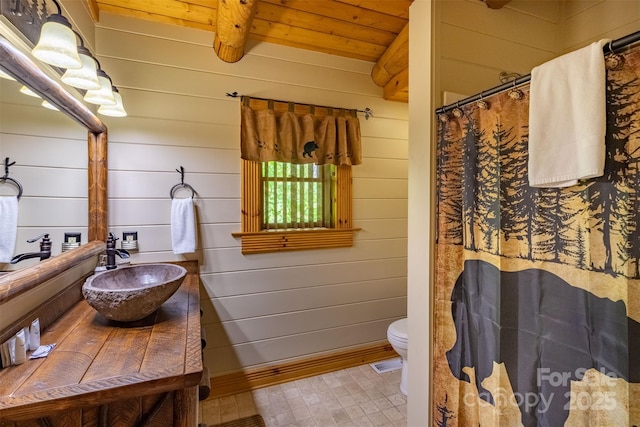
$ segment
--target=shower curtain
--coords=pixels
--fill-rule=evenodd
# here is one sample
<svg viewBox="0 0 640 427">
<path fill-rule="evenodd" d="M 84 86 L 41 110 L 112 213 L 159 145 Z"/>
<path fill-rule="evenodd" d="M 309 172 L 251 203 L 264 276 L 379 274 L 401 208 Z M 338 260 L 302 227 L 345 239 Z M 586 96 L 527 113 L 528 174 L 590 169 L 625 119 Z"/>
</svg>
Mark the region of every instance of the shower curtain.
<svg viewBox="0 0 640 427">
<path fill-rule="evenodd" d="M 527 179 L 528 87 L 520 87 L 522 99 L 505 92 L 484 99 L 487 104 L 471 103 L 450 114 L 438 117 L 437 168 L 436 273 L 435 287 L 433 360 L 434 364 L 433 415 L 435 426 L 640 426 L 640 47 L 608 59 L 606 160 L 604 176 L 561 189 L 529 188 Z M 623 59 L 615 68 L 613 59 Z"/>
</svg>

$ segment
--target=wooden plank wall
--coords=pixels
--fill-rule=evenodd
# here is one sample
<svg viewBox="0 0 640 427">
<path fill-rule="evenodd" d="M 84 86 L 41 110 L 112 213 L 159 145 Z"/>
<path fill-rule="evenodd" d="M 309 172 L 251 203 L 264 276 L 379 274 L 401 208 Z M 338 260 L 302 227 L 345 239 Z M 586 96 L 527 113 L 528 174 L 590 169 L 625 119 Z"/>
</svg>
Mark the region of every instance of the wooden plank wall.
<svg viewBox="0 0 640 427">
<path fill-rule="evenodd" d="M 538 1 L 514 0 L 501 9 L 496 10 L 487 8 L 483 3 L 476 0 L 448 0 L 436 3 L 436 56 L 438 63 L 436 71 L 436 93 L 441 97 L 442 92 L 447 91 L 471 96 L 500 84 L 499 75 L 501 71 L 516 72 L 524 75 L 529 73 L 533 67 L 549 60 L 558 55 L 560 51 L 559 36 L 560 32 L 561 0 Z"/>
<path fill-rule="evenodd" d="M 499 73 L 503 71 L 529 74 L 532 68 L 561 54 L 569 52 L 603 38 L 615 39 L 640 30 L 640 3 L 636 0 L 557 0 L 541 1 L 513 0 L 502 9 L 492 10 L 475 0 L 449 0 L 436 3 L 436 54 L 438 59 L 436 87 L 439 94 L 445 91 L 463 94 L 470 96 L 500 84 Z"/>
<path fill-rule="evenodd" d="M 99 59 L 121 91 L 129 117 L 122 119 L 104 119 L 109 128 L 109 224 L 119 237 L 126 231 L 138 231 L 140 249 L 133 262 L 178 260 L 184 257 L 171 252 L 169 189 L 180 180 L 175 168 L 185 166 L 185 181 L 196 189 L 200 252 L 194 255 L 201 261 L 203 324 L 209 337 L 204 359 L 213 376 L 230 372 L 385 340 L 388 323 L 406 315 L 407 192 L 407 104 L 384 101 L 369 75 L 373 64 L 268 44 L 250 45 L 244 58 L 235 64 L 222 63 L 212 51 L 213 33 L 103 14 L 95 32 Z M 360 227 L 354 247 L 242 256 L 239 241 L 230 234 L 240 230 L 240 101 L 224 95 L 236 91 L 241 94 L 305 103 L 363 109 L 368 106 L 375 112 L 372 119 L 361 118 L 364 163 L 353 170 L 354 227 Z"/>
<path fill-rule="evenodd" d="M 563 19 L 561 28 L 562 52 L 568 52 L 580 48 L 594 41 L 606 38 L 615 39 L 640 30 L 640 3 L 636 0 L 574 0 L 564 2 Z"/>
</svg>

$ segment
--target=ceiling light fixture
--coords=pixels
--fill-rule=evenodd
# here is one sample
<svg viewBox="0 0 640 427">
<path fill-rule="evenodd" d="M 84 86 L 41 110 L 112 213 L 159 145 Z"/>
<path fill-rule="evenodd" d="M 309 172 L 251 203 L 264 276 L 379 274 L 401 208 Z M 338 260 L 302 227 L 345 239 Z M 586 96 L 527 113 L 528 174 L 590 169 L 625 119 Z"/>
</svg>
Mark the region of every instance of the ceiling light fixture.
<svg viewBox="0 0 640 427">
<path fill-rule="evenodd" d="M 76 69 L 82 67 L 82 61 L 78 54 L 76 42 L 76 37 L 68 20 L 62 15 L 62 11 L 60 6 L 56 0 L 52 0 L 59 11 L 55 14 L 49 15 L 41 30 L 39 41 L 32 51 L 33 55 L 40 60 L 51 65 L 67 69 Z"/>
</svg>

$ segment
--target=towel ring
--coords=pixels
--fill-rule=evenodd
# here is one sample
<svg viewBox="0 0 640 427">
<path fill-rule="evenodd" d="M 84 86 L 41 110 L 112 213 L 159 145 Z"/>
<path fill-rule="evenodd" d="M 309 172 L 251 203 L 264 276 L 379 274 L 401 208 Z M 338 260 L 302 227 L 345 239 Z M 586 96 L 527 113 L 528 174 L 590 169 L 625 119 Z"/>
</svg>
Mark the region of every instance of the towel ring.
<svg viewBox="0 0 640 427">
<path fill-rule="evenodd" d="M 22 185 L 16 180 L 12 178 L 5 176 L 0 178 L 0 180 L 3 184 L 7 182 L 7 181 L 15 185 L 18 189 L 17 199 L 19 200 L 21 198 L 23 191 Z"/>
<path fill-rule="evenodd" d="M 175 185 L 174 185 L 170 191 L 170 195 L 171 199 L 174 199 L 174 195 L 177 190 L 181 188 L 184 188 L 191 191 L 192 193 L 192 198 L 195 197 L 195 191 L 189 184 L 183 183 L 179 183 Z"/>
<path fill-rule="evenodd" d="M 15 164 L 16 163 L 15 161 L 10 163 L 9 161 L 9 157 L 6 157 L 4 162 L 5 166 L 5 175 L 1 177 L 0 178 L 0 182 L 4 184 L 8 181 L 14 185 L 18 188 L 18 192 L 17 199 L 19 200 L 21 197 L 23 192 L 23 188 L 21 184 L 16 180 L 12 178 L 9 177 L 9 167 Z"/>
<path fill-rule="evenodd" d="M 190 185 L 184 182 L 184 167 L 180 165 L 180 169 L 176 169 L 177 172 L 181 174 L 181 182 L 173 186 L 170 191 L 170 198 L 173 199 L 176 191 L 181 188 L 184 188 L 188 190 L 191 190 L 192 194 L 191 198 L 195 197 L 196 192 L 195 191 Z"/>
</svg>

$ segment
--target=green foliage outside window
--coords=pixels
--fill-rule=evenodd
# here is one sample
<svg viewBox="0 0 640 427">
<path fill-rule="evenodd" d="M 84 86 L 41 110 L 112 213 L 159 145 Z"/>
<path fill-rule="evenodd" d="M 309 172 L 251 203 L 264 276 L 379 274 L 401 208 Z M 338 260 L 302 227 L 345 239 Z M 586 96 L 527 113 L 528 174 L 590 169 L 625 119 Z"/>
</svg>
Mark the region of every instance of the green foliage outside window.
<svg viewBox="0 0 640 427">
<path fill-rule="evenodd" d="M 332 165 L 317 165 L 313 163 L 301 164 L 295 164 L 271 161 L 262 163 L 263 221 L 262 229 L 278 229 L 332 227 L 332 202 L 335 191 L 335 179 L 336 167 Z"/>
</svg>

